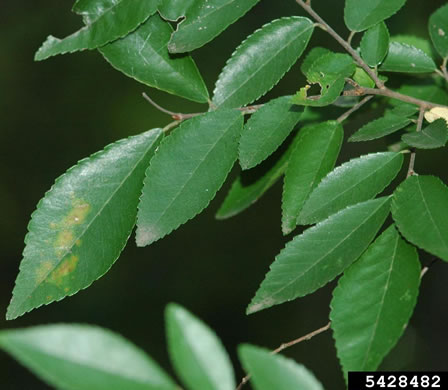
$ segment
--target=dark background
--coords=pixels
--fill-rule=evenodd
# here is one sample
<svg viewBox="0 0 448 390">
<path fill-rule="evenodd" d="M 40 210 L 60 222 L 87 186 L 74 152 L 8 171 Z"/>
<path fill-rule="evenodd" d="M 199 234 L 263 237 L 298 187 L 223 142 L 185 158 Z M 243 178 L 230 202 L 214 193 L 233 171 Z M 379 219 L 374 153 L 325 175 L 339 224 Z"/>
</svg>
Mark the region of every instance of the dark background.
<svg viewBox="0 0 448 390">
<path fill-rule="evenodd" d="M 273 349 L 283 342 L 296 338 L 327 323 L 333 283 L 307 297 L 247 317 L 244 312 L 275 256 L 290 237 L 283 237 L 280 230 L 280 182 L 248 211 L 228 221 L 215 221 L 214 215 L 228 188 L 231 178 L 205 212 L 161 241 L 143 249 L 137 249 L 132 238 L 118 261 L 108 273 L 90 287 L 74 296 L 33 311 L 14 321 L 6 322 L 4 318 L 18 270 L 28 220 L 38 201 L 58 176 L 78 161 L 118 139 L 169 123 L 169 117 L 157 111 L 141 98 L 141 92 L 146 91 L 161 104 L 174 111 L 193 112 L 207 108 L 146 87 L 112 69 L 96 51 L 55 57 L 43 62 L 33 63 L 34 53 L 49 33 L 62 38 L 82 26 L 80 18 L 70 12 L 72 2 L 58 0 L 0 1 L 0 227 L 0 329 L 58 322 L 75 322 L 97 324 L 120 333 L 140 346 L 171 372 L 165 344 L 163 312 L 166 304 L 172 301 L 182 304 L 209 324 L 222 339 L 236 364 L 238 380 L 243 373 L 236 362 L 236 345 L 245 341 Z M 448 370 L 448 327 L 447 294 L 448 266 L 439 262 L 433 266 L 423 280 L 418 306 L 403 338 L 381 366 L 386 370 Z M 221 68 L 236 46 L 249 34 L 270 20 L 281 16 L 305 13 L 291 0 L 262 0 L 252 11 L 212 42 L 192 53 L 211 91 Z M 288 350 L 284 353 L 309 367 L 328 389 L 343 389 L 343 384 L 331 331 Z M 443 1 L 409 0 L 405 8 L 389 21 L 390 34 L 406 33 L 428 38 L 426 25 L 428 17 Z M 0 350 L 0 389 L 47 389 L 46 385 Z M 447 154 L 445 149 L 418 153 L 416 168 L 419 173 L 435 173 L 447 182 Z M 313 0 L 314 8 L 344 36 L 349 34 L 342 23 L 342 1 Z M 295 92 L 303 82 L 296 65 L 286 77 L 265 99 Z M 339 161 L 385 147 L 384 140 L 374 143 L 345 145 Z M 340 51 L 328 35 L 317 29 L 310 46 L 319 44 Z M 368 118 L 368 111 L 345 130 L 349 135 Z M 235 167 L 232 178 L 239 172 Z"/>
</svg>

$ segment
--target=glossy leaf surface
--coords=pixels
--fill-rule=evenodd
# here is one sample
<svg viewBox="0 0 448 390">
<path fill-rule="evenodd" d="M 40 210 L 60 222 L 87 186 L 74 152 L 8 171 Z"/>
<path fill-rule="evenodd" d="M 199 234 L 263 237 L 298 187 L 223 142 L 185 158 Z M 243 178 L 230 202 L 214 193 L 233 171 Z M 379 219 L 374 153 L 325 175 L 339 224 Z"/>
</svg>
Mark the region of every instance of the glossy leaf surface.
<svg viewBox="0 0 448 390">
<path fill-rule="evenodd" d="M 434 61 L 423 51 L 417 48 L 404 43 L 396 42 L 391 42 L 389 46 L 389 50 L 385 59 L 378 70 L 383 71 L 397 72 L 410 73 L 423 73 L 434 72 L 436 68 Z"/>
<path fill-rule="evenodd" d="M 201 115 L 184 122 L 169 135 L 160 145 L 147 171 L 142 194 L 139 205 L 136 242 L 138 246 L 145 246 L 163 237 L 202 211 L 214 197 L 216 193 L 222 185 L 237 158 L 238 150 L 238 144 L 243 124 L 243 115 L 238 110 L 218 110 Z"/>
<path fill-rule="evenodd" d="M 290 390 L 294 389 L 307 390 L 323 390 L 322 386 L 312 373 L 303 366 L 297 363 L 293 360 L 280 355 L 273 355 L 271 351 L 251 345 L 243 345 L 239 347 L 239 355 L 245 369 L 251 376 L 251 382 L 253 383 L 255 390 Z"/>
<path fill-rule="evenodd" d="M 402 34 L 397 34 L 399 35 L 395 35 L 390 38 L 391 41 L 403 43 L 408 45 L 413 46 L 419 49 L 432 58 L 433 54 L 433 49 L 430 41 L 414 35 Z"/>
<path fill-rule="evenodd" d="M 305 49 L 312 34 L 314 26 L 311 20 L 303 17 L 284 17 L 265 25 L 247 38 L 234 52 L 219 76 L 214 92 L 213 102 L 216 106 L 225 107 L 239 107 L 251 103 L 269 91 L 283 76 L 297 60 Z"/>
<path fill-rule="evenodd" d="M 104 1 L 100 3 L 94 0 L 79 1 L 75 6 L 75 10 L 85 10 L 84 13 L 89 15 L 84 18 L 87 25 L 73 34 L 61 40 L 50 35 L 35 55 L 35 60 L 43 60 L 54 55 L 68 53 L 86 49 L 94 49 L 125 36 L 136 28 L 150 16 L 156 12 L 159 0 L 126 0 Z M 89 14 L 88 10 L 95 9 L 95 14 Z"/>
<path fill-rule="evenodd" d="M 394 346 L 403 333 L 412 314 L 417 298 L 420 281 L 420 274 L 421 268 L 416 249 L 404 241 L 392 225 L 370 246 L 360 259 L 347 269 L 339 281 L 333 295 L 330 318 L 332 323 L 338 356 L 345 376 L 348 371 L 375 371 L 383 359 Z"/>
<path fill-rule="evenodd" d="M 448 188 L 439 178 L 432 176 L 420 176 L 412 175 L 395 190 L 392 205 L 392 214 L 398 228 L 402 235 L 409 241 L 420 248 L 448 262 Z"/>
<path fill-rule="evenodd" d="M 403 153 L 384 152 L 365 155 L 351 160 L 338 167 L 328 174 L 319 184 L 311 194 L 304 206 L 297 221 L 301 224 L 311 224 L 322 220 L 342 209 L 350 205 L 365 201 L 374 197 L 381 192 L 396 176 L 401 168 L 403 161 Z"/>
<path fill-rule="evenodd" d="M 367 30 L 364 34 L 360 44 L 361 53 L 362 57 L 367 64 L 372 67 L 379 65 L 385 57 L 388 51 L 389 47 L 389 32 L 385 23 L 384 22 L 380 22 Z"/>
<path fill-rule="evenodd" d="M 190 7 L 198 1 L 195 0 L 162 0 L 158 8 L 159 12 L 164 19 L 172 21 L 177 21 L 181 17 L 185 16 Z"/>
<path fill-rule="evenodd" d="M 292 143 L 288 149 L 269 170 L 256 180 L 252 182 L 251 178 L 245 179 L 251 172 L 242 172 L 233 183 L 224 201 L 216 214 L 216 219 L 224 219 L 229 218 L 238 214 L 245 210 L 258 200 L 265 192 L 271 188 L 284 173 L 288 164 L 293 145 Z"/>
<path fill-rule="evenodd" d="M 363 126 L 349 138 L 350 143 L 351 142 L 367 141 L 380 138 L 398 131 L 406 126 L 411 123 L 411 119 L 404 116 L 401 116 L 389 113 L 383 117 L 372 121 L 368 123 Z M 410 114 L 412 115 L 414 109 L 412 108 Z"/>
<path fill-rule="evenodd" d="M 329 121 L 317 125 L 313 124 L 308 126 L 300 131 L 297 144 L 293 150 L 288 167 L 285 174 L 282 201 L 282 230 L 284 234 L 290 233 L 297 226 L 297 218 L 305 202 L 313 190 L 325 175 L 332 170 L 339 154 L 343 139 L 343 129 L 340 123 L 333 121 Z"/>
<path fill-rule="evenodd" d="M 329 49 L 321 47 L 313 47 L 308 53 L 304 59 L 300 67 L 301 72 L 305 75 L 308 74 L 309 71 L 312 67 L 315 61 L 317 61 L 319 58 L 332 53 Z"/>
<path fill-rule="evenodd" d="M 208 102 L 208 92 L 204 82 L 194 62 L 191 57 L 184 55 L 173 56 L 169 54 L 166 46 L 173 30 L 171 26 L 156 14 L 150 18 L 135 31 L 127 36 L 101 48 L 100 51 L 108 62 L 115 68 L 130 77 L 146 85 L 198 102 Z"/>
<path fill-rule="evenodd" d="M 209 0 L 207 1 L 193 1 L 187 11 L 185 20 L 180 23 L 169 44 L 169 50 L 173 53 L 181 53 L 191 51 L 204 45 L 210 41 L 250 10 L 259 0 L 247 0 L 243 1 L 237 0 Z"/>
<path fill-rule="evenodd" d="M 446 122 L 444 119 L 440 118 L 430 124 L 420 132 L 414 132 L 402 135 L 402 140 L 407 144 L 413 147 L 421 149 L 433 149 L 443 147 L 446 143 L 448 139 L 448 131 Z"/>
<path fill-rule="evenodd" d="M 166 326 L 168 346 L 170 357 L 173 365 L 178 375 L 189 390 L 234 390 L 236 386 L 231 361 L 221 342 L 214 332 L 205 324 L 186 310 L 175 304 L 169 304 L 166 310 Z"/>
<path fill-rule="evenodd" d="M 377 24 L 378 23 L 392 16 L 405 4 L 406 0 L 345 0 L 344 17 L 345 23 L 350 30 L 355 31 L 362 31 Z"/>
<path fill-rule="evenodd" d="M 72 390 L 120 390 L 124 389 L 135 390 L 175 390 L 179 388 L 158 365 L 141 350 L 119 335 L 105 329 L 87 325 L 63 324 L 32 327 L 26 329 L 8 330 L 0 332 L 0 347 L 49 384 L 59 389 Z"/>
<path fill-rule="evenodd" d="M 110 145 L 103 150 L 81 161 L 56 180 L 53 186 L 39 203 L 28 227 L 29 232 L 25 239 L 26 246 L 10 305 L 7 314 L 7 319 L 13 319 L 35 308 L 74 294 L 89 285 L 107 272 L 116 260 L 127 242 L 135 223 L 138 199 L 142 185 L 145 171 L 161 137 L 161 129 L 155 129 Z"/>
<path fill-rule="evenodd" d="M 310 84 L 300 89 L 293 97 L 292 102 L 299 105 L 319 106 L 325 106 L 334 103 L 341 93 L 345 84 L 345 78 L 349 77 L 354 73 L 356 68 L 351 57 L 347 54 L 335 53 L 331 52 L 316 59 L 309 68 L 306 74 L 308 82 L 312 84 L 319 84 L 321 90 L 320 95 L 308 96 L 307 92 L 310 87 Z"/>
<path fill-rule="evenodd" d="M 429 32 L 432 41 L 437 51 L 442 58 L 448 57 L 448 4 L 446 4 L 437 10 L 430 16 L 428 24 Z"/>
<path fill-rule="evenodd" d="M 291 132 L 300 119 L 305 108 L 290 104 L 291 96 L 285 96 L 270 101 L 257 110 L 250 118 L 244 127 L 240 142 L 239 153 L 239 158 L 240 164 L 243 169 L 248 169 L 257 165 L 271 155 L 281 144 Z"/>
<path fill-rule="evenodd" d="M 367 201 L 351 206 L 330 217 L 296 237 L 286 245 L 276 258 L 255 296 L 247 309 L 248 314 L 304 296 L 315 291 L 329 282 L 341 273 L 361 255 L 373 239 L 389 214 L 390 204 L 390 197 L 385 197 Z"/>
</svg>

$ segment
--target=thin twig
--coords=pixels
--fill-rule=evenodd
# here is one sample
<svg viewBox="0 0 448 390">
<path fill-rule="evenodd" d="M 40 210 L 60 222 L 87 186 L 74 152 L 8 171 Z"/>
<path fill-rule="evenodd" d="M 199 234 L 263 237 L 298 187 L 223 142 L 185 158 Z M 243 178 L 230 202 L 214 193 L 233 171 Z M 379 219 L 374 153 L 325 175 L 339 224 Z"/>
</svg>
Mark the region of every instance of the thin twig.
<svg viewBox="0 0 448 390">
<path fill-rule="evenodd" d="M 349 117 L 352 113 L 356 111 L 360 108 L 371 99 L 373 98 L 373 95 L 370 95 L 366 96 L 354 106 L 348 110 L 339 117 L 337 118 L 337 122 L 341 123 L 342 122 Z"/>
<path fill-rule="evenodd" d="M 307 341 L 314 337 L 315 336 L 326 331 L 330 328 L 332 322 L 328 322 L 326 325 L 307 334 L 301 337 L 291 341 L 282 344 L 277 348 L 272 351 L 271 354 L 277 354 L 282 351 L 303 341 Z M 236 390 L 241 390 L 244 385 L 248 382 L 250 378 L 250 374 L 244 377 L 241 381 Z"/>
<path fill-rule="evenodd" d="M 353 38 L 356 33 L 356 31 L 351 31 L 347 39 L 347 43 L 351 46 L 351 43 Z"/>
<path fill-rule="evenodd" d="M 364 62 L 360 56 L 350 45 L 347 41 L 346 41 L 321 18 L 311 7 L 311 6 L 302 0 L 296 0 L 297 3 L 319 23 L 324 26 L 326 31 L 351 55 L 361 68 L 363 68 L 369 75 L 375 83 L 378 88 L 381 89 L 385 88 L 384 84 L 378 77 L 374 71 Z"/>
<path fill-rule="evenodd" d="M 416 153 L 415 149 L 412 149 L 411 152 L 408 170 L 406 178 L 414 174 L 414 167 L 415 163 Z M 425 110 L 422 108 L 420 108 L 419 115 L 417 122 L 417 126 L 416 130 L 417 132 L 421 131 L 424 115 Z"/>
</svg>

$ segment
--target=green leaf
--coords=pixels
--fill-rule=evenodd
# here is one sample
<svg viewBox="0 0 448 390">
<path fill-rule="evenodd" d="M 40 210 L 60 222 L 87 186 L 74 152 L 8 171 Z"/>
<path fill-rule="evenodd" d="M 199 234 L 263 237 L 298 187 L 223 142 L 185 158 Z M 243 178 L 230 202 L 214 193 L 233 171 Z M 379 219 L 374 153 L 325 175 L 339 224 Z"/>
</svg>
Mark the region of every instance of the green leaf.
<svg viewBox="0 0 448 390">
<path fill-rule="evenodd" d="M 239 153 L 239 160 L 242 168 L 247 169 L 252 168 L 257 165 L 271 155 L 282 143 L 291 132 L 300 119 L 304 109 L 303 107 L 298 107 L 290 103 L 291 96 L 285 96 L 272 100 L 264 105 L 253 114 L 244 127 L 240 142 Z"/>
<path fill-rule="evenodd" d="M 47 325 L 15 330 L 0 331 L 0 348 L 6 351 L 47 383 L 60 389 L 73 390 L 175 390 L 179 388 L 156 363 L 140 349 L 119 335 L 108 330 L 93 326 L 72 324 L 63 324 L 59 325 Z"/>
<path fill-rule="evenodd" d="M 183 55 L 173 56 L 169 54 L 166 46 L 173 30 L 169 23 L 165 22 L 156 14 L 150 18 L 135 31 L 124 38 L 118 40 L 99 49 L 107 61 L 116 69 L 142 83 L 191 100 L 204 103 L 208 101 L 208 92 L 204 82 L 194 62 L 190 56 Z"/>
<path fill-rule="evenodd" d="M 362 87 L 373 88 L 375 87 L 375 83 L 373 79 L 369 76 L 365 70 L 359 67 L 356 67 L 355 73 L 353 75 L 353 80 Z M 358 101 L 359 100 L 355 97 L 347 96 L 342 96 L 339 98 L 352 98 L 354 103 L 351 105 L 354 106 Z"/>
<path fill-rule="evenodd" d="M 161 16 L 165 19 L 171 21 L 177 21 L 181 17 L 186 15 L 188 10 L 198 1 L 194 0 L 162 0 L 160 4 L 158 9 Z"/>
<path fill-rule="evenodd" d="M 308 96 L 307 92 L 310 87 L 310 84 L 300 89 L 293 98 L 292 103 L 300 105 L 319 106 L 325 106 L 331 104 L 336 101 L 343 89 L 345 84 L 345 78 L 349 77 L 354 73 L 356 68 L 351 57 L 345 54 L 330 52 L 314 61 L 308 70 L 306 74 L 308 82 L 312 84 L 319 84 L 321 91 L 320 95 L 316 96 Z M 305 68 L 309 66 L 306 63 Z"/>
<path fill-rule="evenodd" d="M 391 152 L 383 152 L 365 155 L 351 160 L 338 167 L 328 174 L 319 184 L 311 194 L 303 207 L 298 219 L 299 223 L 304 225 L 318 222 L 339 211 L 350 205 L 365 201 L 374 197 L 385 189 L 396 176 L 400 170 L 403 163 L 403 154 Z"/>
<path fill-rule="evenodd" d="M 313 22 L 306 17 L 286 17 L 272 21 L 250 35 L 234 52 L 219 76 L 214 92 L 213 102 L 216 106 L 225 107 L 239 107 L 251 103 L 269 91 L 283 76 L 297 60 L 305 49 L 312 34 L 314 27 Z"/>
<path fill-rule="evenodd" d="M 81 161 L 56 180 L 55 184 L 39 203 L 28 227 L 29 232 L 25 238 L 26 245 L 11 302 L 8 308 L 7 319 L 13 319 L 35 308 L 74 294 L 88 286 L 107 272 L 116 260 L 124 247 L 135 224 L 139 194 L 142 186 L 145 171 L 161 137 L 161 129 L 156 129 L 117 142 Z"/>
<path fill-rule="evenodd" d="M 147 171 L 138 212 L 136 241 L 138 246 L 145 246 L 163 237 L 199 213 L 206 208 L 224 182 L 237 157 L 239 140 L 243 123 L 243 115 L 238 110 L 218 110 L 201 115 L 184 122 L 162 141 Z"/>
<path fill-rule="evenodd" d="M 444 58 L 448 57 L 448 4 L 446 4 L 430 15 L 428 26 L 431 39 L 438 53 Z"/>
<path fill-rule="evenodd" d="M 425 52 L 413 46 L 404 43 L 396 42 L 391 42 L 389 46 L 389 50 L 385 59 L 378 70 L 383 71 L 397 72 L 410 73 L 422 73 L 435 72 L 436 66 L 432 58 L 428 56 Z"/>
<path fill-rule="evenodd" d="M 343 210 L 302 233 L 289 242 L 276 258 L 255 296 L 247 309 L 248 314 L 310 294 L 332 280 L 351 264 L 358 259 L 374 238 L 389 213 L 390 205 L 390 197 L 383 197 L 354 205 Z"/>
<path fill-rule="evenodd" d="M 271 168 L 255 181 L 251 180 L 246 181 L 246 175 L 249 175 L 253 172 L 242 172 L 233 183 L 224 201 L 216 214 L 216 219 L 225 219 L 237 215 L 249 207 L 259 199 L 268 189 L 272 187 L 286 170 L 291 152 L 294 143 L 293 142 L 284 154 L 281 157 Z"/>
<path fill-rule="evenodd" d="M 297 222 L 297 218 L 305 202 L 313 190 L 324 176 L 332 170 L 339 154 L 343 139 L 343 129 L 340 123 L 336 121 L 329 121 L 317 125 L 313 123 L 300 131 L 297 144 L 293 150 L 288 167 L 285 174 L 282 201 L 282 230 L 284 234 L 290 233 L 296 226 Z"/>
<path fill-rule="evenodd" d="M 368 123 L 363 126 L 349 138 L 349 142 L 353 142 L 366 141 L 377 139 L 393 133 L 405 127 L 411 123 L 411 119 L 403 116 L 396 115 L 392 113 L 387 113 L 384 117 L 374 120 Z M 412 115 L 412 111 L 408 113 Z"/>
<path fill-rule="evenodd" d="M 84 17 L 87 25 L 71 35 L 61 40 L 50 35 L 35 55 L 35 60 L 39 61 L 58 54 L 70 53 L 81 50 L 88 49 L 94 49 L 125 36 L 136 28 L 150 16 L 156 12 L 159 0 L 131 0 L 103 1 L 99 7 L 96 0 L 81 1 L 74 5 L 76 10 L 96 8 L 96 14 L 92 17 Z"/>
<path fill-rule="evenodd" d="M 405 4 L 406 0 L 345 0 L 344 17 L 345 23 L 350 30 L 359 32 L 371 27 L 395 14 Z"/>
<path fill-rule="evenodd" d="M 300 68 L 302 73 L 305 75 L 308 74 L 309 71 L 314 63 L 315 62 L 321 57 L 331 53 L 332 52 L 328 49 L 321 47 L 313 47 L 306 56 L 302 63 Z"/>
<path fill-rule="evenodd" d="M 214 332 L 205 324 L 182 307 L 175 304 L 168 304 L 166 311 L 166 326 L 168 346 L 170 357 L 175 370 L 187 388 L 191 390 L 234 390 L 236 386 L 231 361 L 221 342 Z"/>
<path fill-rule="evenodd" d="M 398 42 L 413 46 L 419 49 L 432 58 L 433 54 L 433 50 L 430 42 L 427 40 L 416 36 L 404 34 L 399 34 L 391 37 L 390 40 L 394 42 Z"/>
<path fill-rule="evenodd" d="M 303 365 L 298 364 L 293 360 L 280 355 L 273 355 L 272 352 L 262 348 L 246 344 L 238 348 L 240 358 L 246 371 L 251 375 L 251 380 L 256 390 L 290 390 L 294 389 L 303 390 L 323 390 L 322 386 L 310 371 L 306 369 Z"/>
<path fill-rule="evenodd" d="M 372 67 L 379 65 L 383 60 L 388 52 L 389 46 L 389 32 L 385 23 L 384 22 L 380 22 L 367 30 L 364 34 L 360 44 L 361 53 L 362 57 L 367 64 Z"/>
<path fill-rule="evenodd" d="M 423 149 L 433 149 L 443 147 L 446 143 L 448 139 L 448 135 L 447 124 L 444 119 L 438 119 L 430 124 L 420 132 L 413 132 L 402 136 L 402 140 L 407 144 L 413 147 Z"/>
<path fill-rule="evenodd" d="M 370 246 L 360 259 L 347 269 L 339 281 L 337 287 L 334 291 L 330 315 L 337 351 L 345 376 L 348 371 L 375 371 L 383 359 L 394 346 L 404 331 L 413 311 L 417 298 L 420 281 L 420 264 L 416 249 L 404 241 L 392 225 Z"/>
<path fill-rule="evenodd" d="M 250 10 L 260 0 L 246 0 L 242 2 L 239 0 L 209 0 L 207 1 L 194 1 L 187 10 L 185 20 L 180 23 L 169 44 L 169 50 L 173 53 L 181 53 L 191 51 L 204 45 L 216 37 L 230 25 L 235 22 Z"/>
<path fill-rule="evenodd" d="M 448 262 L 448 189 L 444 183 L 438 178 L 433 176 L 420 176 L 414 175 L 405 180 L 394 192 L 392 207 L 392 214 L 397 226 L 404 237 L 413 244 L 442 259 Z"/>
</svg>

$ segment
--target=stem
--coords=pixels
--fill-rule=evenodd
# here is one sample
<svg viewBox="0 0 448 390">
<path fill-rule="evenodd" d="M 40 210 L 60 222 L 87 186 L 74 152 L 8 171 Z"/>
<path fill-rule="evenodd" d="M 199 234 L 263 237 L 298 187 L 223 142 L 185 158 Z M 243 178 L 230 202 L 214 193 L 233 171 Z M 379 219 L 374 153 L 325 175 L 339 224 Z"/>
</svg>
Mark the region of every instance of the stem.
<svg viewBox="0 0 448 390">
<path fill-rule="evenodd" d="M 342 122 L 349 117 L 352 113 L 356 111 L 360 108 L 371 99 L 373 98 L 373 95 L 369 95 L 365 97 L 354 106 L 341 115 L 337 120 L 340 124 Z"/>
<path fill-rule="evenodd" d="M 348 37 L 347 42 L 351 47 L 351 43 L 353 38 L 356 33 L 355 31 L 351 31 Z"/>
<path fill-rule="evenodd" d="M 407 175 L 406 177 L 408 177 L 414 174 L 414 169 L 416 154 L 415 149 L 412 149 L 410 159 Z M 417 122 L 417 126 L 416 130 L 417 132 L 421 131 L 423 120 L 424 114 L 424 110 L 422 107 L 419 112 L 419 116 Z"/>
<path fill-rule="evenodd" d="M 303 341 L 307 341 L 314 337 L 315 336 L 326 331 L 330 328 L 332 322 L 328 322 L 326 325 L 307 334 L 301 337 L 285 343 L 283 343 L 277 348 L 270 353 L 273 354 L 277 354 L 282 351 L 286 349 Z M 242 379 L 236 390 L 241 390 L 244 385 L 248 382 L 250 378 L 250 373 L 243 378 Z"/>
<path fill-rule="evenodd" d="M 366 71 L 375 83 L 378 88 L 381 89 L 385 88 L 384 84 L 378 77 L 374 71 L 364 62 L 360 56 L 350 45 L 347 41 L 346 41 L 327 24 L 311 7 L 311 6 L 302 0 L 296 0 L 297 3 L 309 14 L 319 23 L 324 26 L 326 31 L 349 53 L 358 64 L 362 68 Z"/>
</svg>

